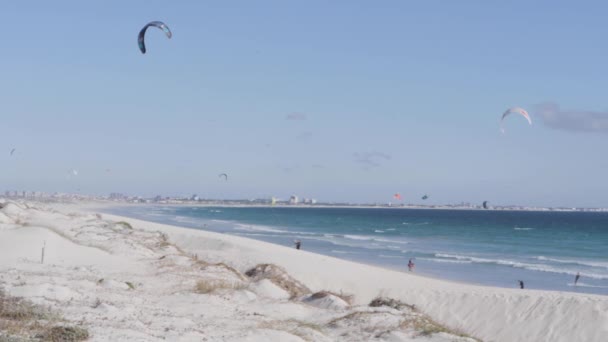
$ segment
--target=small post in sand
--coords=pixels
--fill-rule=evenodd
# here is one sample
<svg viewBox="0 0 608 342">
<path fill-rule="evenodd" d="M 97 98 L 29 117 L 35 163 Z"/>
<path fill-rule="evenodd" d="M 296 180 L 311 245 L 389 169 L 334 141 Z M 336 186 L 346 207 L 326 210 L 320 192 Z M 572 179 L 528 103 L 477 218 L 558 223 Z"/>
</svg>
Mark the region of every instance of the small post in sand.
<svg viewBox="0 0 608 342">
<path fill-rule="evenodd" d="M 41 259 L 41 264 L 45 263 L 44 262 L 45 250 L 46 242 L 45 240 L 42 248 Z"/>
</svg>

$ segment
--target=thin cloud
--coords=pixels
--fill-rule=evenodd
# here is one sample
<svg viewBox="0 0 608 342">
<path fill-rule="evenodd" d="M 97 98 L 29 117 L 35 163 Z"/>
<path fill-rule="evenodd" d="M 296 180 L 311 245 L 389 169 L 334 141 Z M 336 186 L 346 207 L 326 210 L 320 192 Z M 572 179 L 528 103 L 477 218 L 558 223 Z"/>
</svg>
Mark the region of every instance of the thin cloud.
<svg viewBox="0 0 608 342">
<path fill-rule="evenodd" d="M 306 141 L 311 139 L 313 135 L 313 133 L 308 131 L 307 132 L 303 132 L 297 135 L 296 138 L 297 140 Z"/>
<path fill-rule="evenodd" d="M 360 164 L 362 166 L 366 169 L 375 167 L 379 167 L 383 161 L 391 160 L 391 155 L 376 151 L 371 152 L 357 152 L 353 154 L 356 163 Z"/>
<path fill-rule="evenodd" d="M 302 121 L 307 120 L 307 115 L 303 113 L 295 112 L 293 113 L 291 113 L 286 116 L 286 120 L 297 121 Z"/>
<path fill-rule="evenodd" d="M 600 112 L 573 110 L 561 110 L 559 106 L 555 103 L 545 103 L 536 106 L 536 113 L 542 120 L 545 125 L 550 128 L 571 131 L 601 133 L 608 133 L 608 111 Z"/>
</svg>

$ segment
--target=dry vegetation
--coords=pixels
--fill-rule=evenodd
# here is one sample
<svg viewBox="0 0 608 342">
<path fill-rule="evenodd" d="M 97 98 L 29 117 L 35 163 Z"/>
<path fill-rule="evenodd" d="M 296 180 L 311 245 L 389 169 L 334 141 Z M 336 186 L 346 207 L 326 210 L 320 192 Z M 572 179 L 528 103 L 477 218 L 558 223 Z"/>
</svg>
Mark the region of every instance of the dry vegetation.
<svg viewBox="0 0 608 342">
<path fill-rule="evenodd" d="M 203 280 L 199 280 L 196 284 L 195 288 L 195 292 L 201 294 L 208 294 L 216 292 L 220 290 L 242 290 L 247 288 L 247 284 L 242 282 L 232 282 L 224 280 L 218 279 L 207 279 Z"/>
<path fill-rule="evenodd" d="M 482 341 L 459 330 L 446 327 L 436 322 L 430 318 L 426 316 L 422 315 L 411 319 L 407 319 L 401 323 L 401 328 L 406 329 L 411 328 L 418 332 L 418 336 L 428 336 L 432 335 L 436 333 L 446 333 L 460 337 L 465 338 L 471 339 L 477 341 Z"/>
<path fill-rule="evenodd" d="M 322 326 L 312 323 L 305 322 L 293 319 L 287 320 L 264 321 L 258 324 L 258 329 L 269 329 L 273 330 L 284 331 L 291 334 L 299 337 L 305 341 L 315 341 L 315 335 L 323 335 L 323 330 Z"/>
<path fill-rule="evenodd" d="M 47 308 L 33 304 L 26 300 L 6 295 L 4 291 L 0 290 L 0 341 L 5 342 L 41 341 L 62 342 L 82 341 L 88 339 L 89 335 L 86 329 L 79 327 L 61 325 L 61 318 L 52 312 Z"/>
<path fill-rule="evenodd" d="M 411 310 L 416 311 L 416 309 L 415 305 L 411 305 L 400 301 L 395 299 L 384 297 L 377 297 L 371 301 L 369 305 L 371 307 L 380 307 L 385 306 L 393 308 L 398 310 L 402 310 L 405 308 L 407 308 Z"/>
<path fill-rule="evenodd" d="M 255 282 L 264 279 L 268 279 L 276 285 L 288 292 L 292 299 L 308 294 L 311 292 L 306 286 L 291 276 L 281 267 L 271 264 L 260 264 L 244 273 Z"/>
<path fill-rule="evenodd" d="M 354 295 L 350 294 L 346 294 L 341 292 L 339 294 L 334 292 L 328 291 L 320 291 L 313 294 L 308 298 L 312 300 L 324 298 L 330 295 L 332 295 L 341 299 L 349 305 L 352 305 L 354 300 Z"/>
<path fill-rule="evenodd" d="M 202 269 L 206 269 L 210 267 L 216 267 L 225 269 L 234 274 L 240 279 L 244 281 L 247 280 L 245 276 L 240 272 L 231 266 L 224 263 L 213 263 L 213 264 L 198 260 L 196 262 L 202 265 Z"/>
<path fill-rule="evenodd" d="M 120 222 L 116 222 L 115 225 L 120 225 L 124 227 L 125 228 L 130 229 L 132 230 L 133 228 L 130 223 L 129 223 L 125 221 L 118 221 Z"/>
</svg>

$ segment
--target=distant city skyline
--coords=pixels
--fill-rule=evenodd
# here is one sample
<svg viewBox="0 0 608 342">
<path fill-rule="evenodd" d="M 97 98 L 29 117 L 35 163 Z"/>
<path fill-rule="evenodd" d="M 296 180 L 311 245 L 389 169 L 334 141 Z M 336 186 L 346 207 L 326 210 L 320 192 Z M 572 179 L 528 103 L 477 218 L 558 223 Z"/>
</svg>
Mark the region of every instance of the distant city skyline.
<svg viewBox="0 0 608 342">
<path fill-rule="evenodd" d="M 271 1 L 218 3 L 187 1 L 175 3 L 142 1 L 90 3 L 74 1 L 0 3 L 0 16 L 10 33 L 4 38 L 0 88 L 3 118 L 0 183 L 4 188 L 53 192 L 78 192 L 99 195 L 121 192 L 144 196 L 197 194 L 202 198 L 301 197 L 333 202 L 386 203 L 398 192 L 405 202 L 422 203 L 420 196 L 431 195 L 425 204 L 469 202 L 537 206 L 608 207 L 608 161 L 602 153 L 608 145 L 608 100 L 605 95 L 608 48 L 603 42 L 608 33 L 603 16 L 608 7 L 604 2 L 585 4 L 549 1 L 514 1 L 499 3 L 474 1 L 376 2 L 324 1 L 291 2 Z M 150 30 L 146 38 L 147 54 L 141 55 L 136 40 L 140 28 L 151 20 L 164 20 L 174 33 L 169 41 L 160 30 Z M 505 121 L 506 134 L 500 134 L 500 114 L 513 105 L 528 109 L 533 125 L 514 115 Z M 221 172 L 229 175 L 228 182 L 217 177 Z"/>
</svg>

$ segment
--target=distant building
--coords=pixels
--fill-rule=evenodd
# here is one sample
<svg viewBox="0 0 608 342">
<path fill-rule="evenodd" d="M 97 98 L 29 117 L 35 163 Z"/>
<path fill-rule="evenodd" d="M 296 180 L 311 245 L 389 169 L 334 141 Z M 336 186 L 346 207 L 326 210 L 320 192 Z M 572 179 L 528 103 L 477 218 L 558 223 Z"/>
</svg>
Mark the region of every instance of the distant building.
<svg viewBox="0 0 608 342">
<path fill-rule="evenodd" d="M 193 194 L 190 199 L 190 200 L 194 201 L 198 201 L 199 199 L 198 195 L 194 194 Z"/>
<path fill-rule="evenodd" d="M 303 198 L 303 203 L 305 204 L 312 205 L 317 203 L 316 199 L 305 198 L 304 200 Z"/>
<path fill-rule="evenodd" d="M 296 195 L 292 195 L 289 200 L 289 204 L 296 205 L 294 204 L 298 204 L 298 197 Z"/>
<path fill-rule="evenodd" d="M 120 193 L 110 193 L 109 199 L 110 198 L 112 200 L 121 200 L 126 198 L 126 196 L 124 194 Z"/>
</svg>

